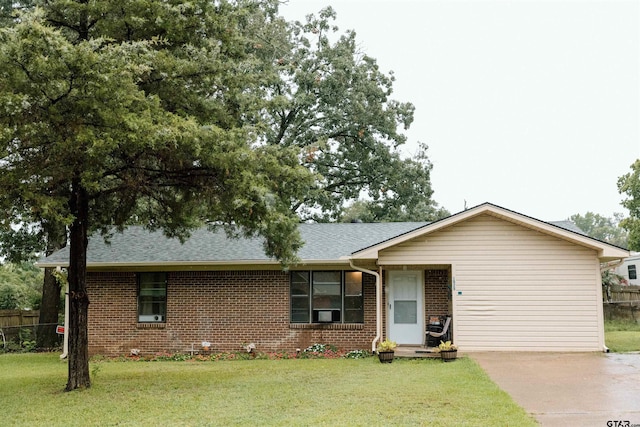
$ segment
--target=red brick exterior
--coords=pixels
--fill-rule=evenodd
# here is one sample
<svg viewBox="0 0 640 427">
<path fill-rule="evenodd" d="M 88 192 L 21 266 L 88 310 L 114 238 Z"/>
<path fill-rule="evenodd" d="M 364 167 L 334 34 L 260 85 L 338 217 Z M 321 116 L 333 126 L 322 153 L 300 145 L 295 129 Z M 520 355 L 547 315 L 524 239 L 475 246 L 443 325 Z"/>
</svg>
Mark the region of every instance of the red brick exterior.
<svg viewBox="0 0 640 427">
<path fill-rule="evenodd" d="M 283 271 L 252 271 L 167 272 L 167 304 L 166 323 L 148 324 L 137 322 L 137 280 L 135 272 L 89 272 L 87 283 L 90 301 L 89 312 L 89 350 L 91 354 L 126 355 L 134 348 L 145 354 L 160 352 L 189 352 L 192 348 L 199 350 L 201 341 L 210 341 L 213 351 L 239 351 L 243 344 L 254 343 L 258 351 L 270 351 L 303 349 L 315 343 L 327 343 L 346 350 L 369 349 L 376 332 L 375 277 L 364 274 L 364 302 L 365 320 L 363 324 L 290 324 L 289 319 L 289 274 Z M 428 314 L 443 314 L 448 312 L 448 300 L 447 296 L 448 270 L 425 271 L 425 309 Z"/>
<path fill-rule="evenodd" d="M 451 314 L 451 295 L 449 275 L 449 270 L 424 270 L 425 292 L 425 317 L 431 315 L 440 315 Z"/>
</svg>

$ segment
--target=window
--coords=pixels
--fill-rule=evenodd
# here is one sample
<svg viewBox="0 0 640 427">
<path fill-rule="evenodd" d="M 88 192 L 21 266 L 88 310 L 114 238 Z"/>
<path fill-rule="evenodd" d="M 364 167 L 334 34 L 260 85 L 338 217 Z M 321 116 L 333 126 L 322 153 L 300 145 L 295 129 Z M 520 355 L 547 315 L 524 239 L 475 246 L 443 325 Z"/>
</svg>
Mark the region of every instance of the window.
<svg viewBox="0 0 640 427">
<path fill-rule="evenodd" d="M 165 322 L 166 310 L 166 294 L 167 284 L 166 273 L 138 273 L 138 322 L 143 322 L 156 323 Z"/>
<path fill-rule="evenodd" d="M 344 299 L 345 323 L 363 323 L 364 321 L 363 292 L 362 273 L 360 272 L 345 272 L 345 294 Z"/>
<path fill-rule="evenodd" d="M 362 323 L 364 319 L 362 272 L 346 271 L 296 271 L 291 273 L 290 293 L 291 299 L 291 323 Z"/>
<path fill-rule="evenodd" d="M 629 279 L 637 279 L 636 265 L 628 265 L 628 273 Z"/>
<path fill-rule="evenodd" d="M 291 299 L 291 321 L 295 323 L 309 323 L 310 299 L 309 272 L 291 272 L 291 279 L 290 291 Z"/>
</svg>

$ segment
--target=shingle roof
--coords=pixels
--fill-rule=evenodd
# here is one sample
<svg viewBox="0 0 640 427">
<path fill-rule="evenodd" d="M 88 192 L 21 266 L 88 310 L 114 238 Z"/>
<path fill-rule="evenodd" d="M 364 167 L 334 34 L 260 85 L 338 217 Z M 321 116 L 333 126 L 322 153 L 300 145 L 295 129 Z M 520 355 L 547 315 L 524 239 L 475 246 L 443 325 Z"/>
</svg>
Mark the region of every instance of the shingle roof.
<svg viewBox="0 0 640 427">
<path fill-rule="evenodd" d="M 548 222 L 551 224 L 562 228 L 573 232 L 587 236 L 587 234 L 575 224 L 573 222 L 566 220 L 562 221 L 554 221 Z"/>
<path fill-rule="evenodd" d="M 204 228 L 193 231 L 190 238 L 183 244 L 177 239 L 168 238 L 158 231 L 151 232 L 139 226 L 133 226 L 110 237 L 110 243 L 106 243 L 102 236 L 94 236 L 90 239 L 87 254 L 87 264 L 114 264 L 189 263 L 274 262 L 264 254 L 262 238 L 228 238 L 223 229 L 211 230 Z M 429 222 L 390 222 L 386 223 L 334 223 L 300 224 L 299 228 L 304 245 L 297 254 L 302 261 L 335 261 L 345 259 L 355 252 L 368 248 L 422 227 L 427 226 Z M 68 247 L 40 260 L 39 264 L 44 266 L 57 265 L 66 265 L 69 257 Z M 587 235 L 570 221 L 556 221 L 549 224 L 586 236 Z"/>
<path fill-rule="evenodd" d="M 116 233 L 109 239 L 111 243 L 105 243 L 104 238 L 98 235 L 90 238 L 87 255 L 87 264 L 100 263 L 126 263 L 189 262 L 273 261 L 264 254 L 261 238 L 249 238 L 229 239 L 221 228 L 214 231 L 203 228 L 194 231 L 189 239 L 183 244 L 177 239 L 168 238 L 158 231 L 152 232 L 138 226 L 128 227 L 123 233 Z M 390 223 L 340 223 L 300 224 L 299 229 L 305 244 L 298 253 L 300 259 L 308 261 L 337 260 L 361 249 L 403 234 L 428 224 L 424 222 L 392 222 Z M 68 246 L 40 261 L 41 264 L 67 264 L 69 255 Z"/>
</svg>

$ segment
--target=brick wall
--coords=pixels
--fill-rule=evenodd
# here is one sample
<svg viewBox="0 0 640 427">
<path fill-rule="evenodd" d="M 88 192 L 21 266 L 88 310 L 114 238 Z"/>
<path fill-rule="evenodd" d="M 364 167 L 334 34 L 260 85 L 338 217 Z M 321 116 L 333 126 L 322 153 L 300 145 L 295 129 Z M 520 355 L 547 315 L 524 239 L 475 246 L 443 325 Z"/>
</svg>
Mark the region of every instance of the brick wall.
<svg viewBox="0 0 640 427">
<path fill-rule="evenodd" d="M 364 274 L 365 323 L 355 325 L 306 325 L 289 323 L 289 274 L 279 271 L 225 271 L 221 272 L 168 272 L 166 324 L 138 324 L 137 319 L 137 285 L 135 273 L 89 273 L 87 283 L 90 300 L 89 313 L 89 349 L 91 354 L 117 355 L 128 354 L 132 348 L 140 349 L 145 354 L 160 352 L 187 352 L 193 347 L 198 350 L 202 341 L 210 341 L 214 351 L 240 350 L 242 344 L 255 343 L 258 351 L 294 350 L 318 343 L 332 344 L 344 349 L 368 349 L 375 334 L 375 277 Z"/>
<path fill-rule="evenodd" d="M 449 270 L 424 270 L 425 292 L 425 316 L 451 314 L 451 309 L 450 305 L 451 301 L 451 292 L 449 286 Z"/>
</svg>

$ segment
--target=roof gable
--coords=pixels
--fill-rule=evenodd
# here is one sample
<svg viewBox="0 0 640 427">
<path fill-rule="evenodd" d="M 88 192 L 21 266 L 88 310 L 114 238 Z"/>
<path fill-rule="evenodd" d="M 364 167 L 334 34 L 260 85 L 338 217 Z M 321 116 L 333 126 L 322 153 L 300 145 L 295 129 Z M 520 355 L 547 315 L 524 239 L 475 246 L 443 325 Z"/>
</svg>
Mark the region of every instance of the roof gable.
<svg viewBox="0 0 640 427">
<path fill-rule="evenodd" d="M 568 221 L 561 221 L 553 223 L 539 220 L 490 203 L 484 203 L 435 222 L 427 224 L 420 228 L 395 237 L 388 240 L 357 251 L 352 254 L 352 259 L 377 259 L 379 251 L 434 232 L 463 222 L 480 215 L 487 214 L 573 243 L 596 250 L 600 259 L 604 261 L 623 258 L 629 255 L 627 250 L 590 237 L 577 227 Z"/>
</svg>

